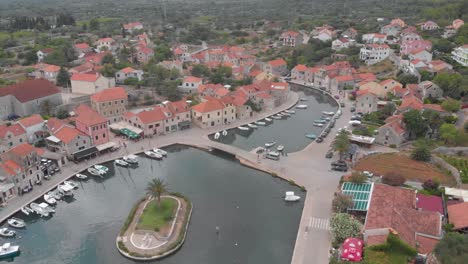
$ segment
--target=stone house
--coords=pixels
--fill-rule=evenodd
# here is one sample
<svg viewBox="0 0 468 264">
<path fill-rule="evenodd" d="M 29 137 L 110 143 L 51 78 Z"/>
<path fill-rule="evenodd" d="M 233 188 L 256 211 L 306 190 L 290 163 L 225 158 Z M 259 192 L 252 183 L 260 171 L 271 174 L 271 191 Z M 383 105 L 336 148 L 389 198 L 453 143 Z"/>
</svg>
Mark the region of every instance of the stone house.
<svg viewBox="0 0 468 264">
<path fill-rule="evenodd" d="M 27 142 L 27 136 L 26 131 L 21 125 L 17 124 L 12 124 L 14 125 L 0 125 L 0 153 L 3 153 L 16 146 Z"/>
<path fill-rule="evenodd" d="M 366 114 L 377 111 L 378 109 L 378 96 L 368 90 L 358 90 L 356 93 L 356 102 L 355 104 L 356 112 Z"/>
<path fill-rule="evenodd" d="M 232 102 L 225 104 L 222 100 L 214 98 L 209 97 L 205 97 L 203 102 L 196 105 L 192 107 L 192 121 L 198 126 L 202 128 L 214 127 L 215 126 L 227 124 L 231 122 L 235 121 L 236 115 L 236 108 Z"/>
<path fill-rule="evenodd" d="M 99 73 L 76 73 L 71 76 L 71 83 L 72 93 L 81 94 L 85 94 L 90 95 L 101 91 L 108 88 L 115 86 L 115 78 L 109 78 L 105 77 Z"/>
<path fill-rule="evenodd" d="M 283 46 L 286 46 L 295 47 L 302 44 L 303 40 L 302 34 L 298 32 L 294 31 L 285 31 L 287 32 L 283 32 L 280 37 L 280 41 L 282 41 Z"/>
<path fill-rule="evenodd" d="M 33 144 L 43 139 L 44 139 L 45 134 L 44 133 L 44 127 L 45 121 L 40 115 L 36 114 L 35 114 L 28 117 L 22 119 L 18 121 L 18 124 L 21 125 L 26 132 L 27 136 L 27 139 L 29 143 Z"/>
<path fill-rule="evenodd" d="M 398 146 L 405 142 L 406 138 L 406 132 L 402 118 L 402 115 L 396 115 L 388 117 L 384 125 L 378 128 L 378 132 L 375 136 L 375 142 L 382 145 L 389 146 Z"/>
<path fill-rule="evenodd" d="M 365 46 L 360 49 L 360 59 L 364 61 L 368 65 L 376 64 L 377 63 L 386 59 L 390 54 L 390 47 L 386 44 L 366 44 Z"/>
<path fill-rule="evenodd" d="M 196 77 L 192 76 L 185 76 L 183 80 L 181 85 L 178 88 L 182 93 L 189 94 L 197 92 L 199 88 L 199 86 L 203 84 L 203 79 L 201 78 Z"/>
<path fill-rule="evenodd" d="M 263 71 L 269 74 L 277 76 L 284 76 L 288 74 L 287 64 L 285 60 L 281 58 L 279 59 L 273 60 L 268 62 L 264 64 L 263 69 Z"/>
<path fill-rule="evenodd" d="M 430 20 L 425 22 L 420 25 L 421 30 L 426 31 L 428 31 L 435 30 L 440 28 L 436 22 L 432 21 L 431 22 Z"/>
<path fill-rule="evenodd" d="M 423 100 L 427 98 L 435 98 L 433 99 L 443 98 L 443 90 L 437 85 L 430 81 L 424 81 L 418 84 L 418 92 L 420 93 L 421 97 Z"/>
<path fill-rule="evenodd" d="M 144 72 L 141 70 L 137 70 L 131 67 L 127 67 L 120 70 L 115 73 L 115 77 L 116 83 L 120 83 L 118 84 L 124 83 L 126 79 L 131 78 L 135 78 L 139 81 L 140 81 L 144 78 L 143 77 Z"/>
<path fill-rule="evenodd" d="M 123 115 L 126 111 L 126 108 L 128 104 L 128 95 L 123 87 L 113 87 L 112 88 L 106 89 L 102 91 L 92 95 L 90 98 L 91 102 L 91 107 L 102 116 L 107 119 L 109 124 L 112 123 L 121 121 L 123 119 Z"/>
<path fill-rule="evenodd" d="M 60 66 L 42 63 L 39 63 L 35 65 L 34 77 L 37 79 L 45 79 L 55 84 L 57 80 L 57 76 L 60 70 Z"/>
<path fill-rule="evenodd" d="M 46 139 L 47 150 L 48 149 L 53 152 L 62 153 L 66 155 L 70 161 L 73 159 L 73 154 L 78 152 L 89 148 L 93 146 L 91 138 L 87 135 L 73 127 L 69 126 L 62 126 L 60 129 Z"/>
<path fill-rule="evenodd" d="M 89 106 L 81 104 L 74 111 L 76 115 L 75 122 L 76 128 L 81 132 L 90 137 L 94 146 L 100 145 L 109 142 L 109 133 L 108 120 L 91 108 Z"/>
</svg>

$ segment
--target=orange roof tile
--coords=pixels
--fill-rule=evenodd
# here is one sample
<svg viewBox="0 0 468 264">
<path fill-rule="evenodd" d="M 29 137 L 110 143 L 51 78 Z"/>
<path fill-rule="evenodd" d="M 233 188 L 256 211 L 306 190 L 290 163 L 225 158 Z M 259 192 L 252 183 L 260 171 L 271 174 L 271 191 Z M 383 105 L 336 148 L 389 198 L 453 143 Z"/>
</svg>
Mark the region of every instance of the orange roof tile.
<svg viewBox="0 0 468 264">
<path fill-rule="evenodd" d="M 218 110 L 220 110 L 224 109 L 224 104 L 219 100 L 214 99 L 210 98 L 210 99 L 204 102 L 198 104 L 192 107 L 192 110 L 198 112 L 202 113 L 206 113 Z"/>
<path fill-rule="evenodd" d="M 285 60 L 281 58 L 267 62 L 273 67 L 283 66 L 287 64 Z"/>
<path fill-rule="evenodd" d="M 447 207 L 448 215 L 448 219 L 450 223 L 454 225 L 454 229 L 460 229 L 468 227 L 468 202 L 465 202 L 456 204 L 448 205 Z"/>
<path fill-rule="evenodd" d="M 98 102 L 104 102 L 118 100 L 123 100 L 128 98 L 128 96 L 124 88 L 122 87 L 113 87 L 104 90 L 100 92 L 94 94 L 90 97 L 91 101 Z"/>
<path fill-rule="evenodd" d="M 59 131 L 54 134 L 55 136 L 56 137 L 66 144 L 70 143 L 73 140 L 78 136 L 81 135 L 85 135 L 81 133 L 81 132 L 74 128 L 66 126 L 63 126 Z"/>
<path fill-rule="evenodd" d="M 35 148 L 31 145 L 27 143 L 23 143 L 11 149 L 9 152 L 13 153 L 21 157 L 23 157 L 30 154 L 31 153 L 35 151 Z"/>
<path fill-rule="evenodd" d="M 186 83 L 184 82 L 191 83 L 198 83 L 202 82 L 202 78 L 200 78 L 192 76 L 186 76 L 188 77 L 184 77 L 183 82 Z"/>
<path fill-rule="evenodd" d="M 307 66 L 302 64 L 299 64 L 295 66 L 294 69 L 294 70 L 302 72 L 306 71 L 308 68 Z"/>
<path fill-rule="evenodd" d="M 0 125 L 0 138 L 4 138 L 6 135 L 6 133 L 10 132 L 15 136 L 22 135 L 20 134 L 25 134 L 26 132 L 21 125 L 17 124 L 14 124 L 9 126 L 5 125 Z"/>
<path fill-rule="evenodd" d="M 107 121 L 104 117 L 88 106 L 86 105 L 80 104 L 75 110 L 76 115 L 75 121 L 78 122 L 82 123 L 88 126 L 105 123 L 107 123 Z"/>
<path fill-rule="evenodd" d="M 39 124 L 44 122 L 44 120 L 40 115 L 36 114 L 35 114 L 28 117 L 22 119 L 18 121 L 23 127 L 28 127 Z"/>
<path fill-rule="evenodd" d="M 91 47 L 86 43 L 78 43 L 74 45 L 76 49 L 88 49 Z"/>
<path fill-rule="evenodd" d="M 4 171 L 12 176 L 15 176 L 17 171 L 22 171 L 21 165 L 20 167 L 16 162 L 15 162 L 11 160 L 8 160 L 0 164 L 0 166 Z"/>
<path fill-rule="evenodd" d="M 165 120 L 168 116 L 166 114 L 169 110 L 164 107 L 155 107 L 151 110 L 148 110 L 140 112 L 136 114 L 137 118 L 144 124 L 154 123 L 157 122 Z"/>
<path fill-rule="evenodd" d="M 76 73 L 71 76 L 71 80 L 74 81 L 92 82 L 95 82 L 100 76 L 100 74 L 98 73 Z"/>
</svg>

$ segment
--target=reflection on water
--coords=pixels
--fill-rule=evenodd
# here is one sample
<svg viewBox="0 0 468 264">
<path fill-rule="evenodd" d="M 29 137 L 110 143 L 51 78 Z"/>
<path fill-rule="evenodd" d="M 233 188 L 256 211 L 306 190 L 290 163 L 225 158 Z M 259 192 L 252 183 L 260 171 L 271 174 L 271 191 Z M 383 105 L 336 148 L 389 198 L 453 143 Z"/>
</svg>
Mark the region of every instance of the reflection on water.
<svg viewBox="0 0 468 264">
<path fill-rule="evenodd" d="M 115 167 L 113 163 L 107 163 L 110 172 L 103 178 L 91 176 L 88 181 L 80 182 L 73 199 L 58 202 L 54 216 L 50 218 L 26 217 L 21 213 L 16 216 L 27 220 L 27 229 L 17 231 L 17 238 L 8 240 L 21 246 L 21 255 L 15 258 L 15 263 L 120 263 L 135 263 L 119 255 L 115 247 L 115 239 L 132 206 L 144 195 L 146 185 L 153 177 L 160 177 L 166 180 L 171 191 L 182 193 L 192 201 L 194 209 L 186 241 L 183 247 L 174 255 L 153 263 L 172 264 L 199 263 L 209 264 L 230 263 L 276 263 L 281 264 L 290 262 L 299 224 L 303 202 L 287 204 L 283 201 L 284 191 L 294 191 L 304 198 L 306 194 L 285 182 L 261 172 L 244 167 L 228 155 L 217 152 L 210 153 L 177 145 L 168 148 L 168 157 L 161 161 L 151 160 L 141 156 L 138 167 L 129 168 Z M 216 232 L 217 225 L 220 229 Z"/>
</svg>

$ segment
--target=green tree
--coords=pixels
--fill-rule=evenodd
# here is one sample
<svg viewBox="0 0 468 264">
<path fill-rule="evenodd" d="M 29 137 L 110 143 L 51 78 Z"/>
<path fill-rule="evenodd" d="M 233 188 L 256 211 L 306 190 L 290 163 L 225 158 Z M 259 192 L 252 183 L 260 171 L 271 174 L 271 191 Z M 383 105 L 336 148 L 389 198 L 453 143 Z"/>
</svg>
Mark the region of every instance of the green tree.
<svg viewBox="0 0 468 264">
<path fill-rule="evenodd" d="M 435 247 L 434 252 L 440 262 L 444 264 L 464 264 L 468 258 L 468 234 L 462 234 L 455 232 L 448 232 L 439 242 Z"/>
<path fill-rule="evenodd" d="M 346 213 L 336 213 L 330 221 L 331 231 L 333 239 L 335 243 L 343 243 L 346 238 L 353 237 L 359 237 L 362 226 L 361 223 L 350 215 Z"/>
<path fill-rule="evenodd" d="M 445 110 L 449 112 L 456 112 L 461 109 L 460 108 L 461 105 L 460 101 L 450 98 L 448 98 L 442 102 L 441 107 Z"/>
<path fill-rule="evenodd" d="M 409 134 L 409 139 L 414 139 L 423 136 L 426 131 L 426 123 L 421 114 L 418 110 L 412 109 L 404 113 L 403 118 L 404 123 L 407 130 Z"/>
<path fill-rule="evenodd" d="M 428 147 L 426 145 L 422 144 L 418 144 L 413 150 L 411 154 L 411 158 L 418 161 L 429 161 L 431 157 L 430 151 Z"/>
<path fill-rule="evenodd" d="M 102 59 L 102 64 L 110 64 L 115 65 L 116 63 L 114 56 L 111 54 L 106 54 Z"/>
<path fill-rule="evenodd" d="M 48 64 L 58 65 L 63 66 L 67 64 L 67 59 L 63 51 L 59 50 L 54 50 L 53 52 L 46 57 L 44 58 L 44 62 Z"/>
<path fill-rule="evenodd" d="M 340 213 L 345 212 L 348 208 L 352 208 L 354 204 L 353 199 L 354 198 L 350 195 L 346 195 L 340 192 L 338 194 L 337 192 L 332 202 L 333 211 L 337 213 Z"/>
<path fill-rule="evenodd" d="M 457 137 L 458 131 L 454 124 L 450 124 L 445 123 L 441 125 L 440 130 L 440 136 L 444 141 L 447 145 L 447 143 L 452 143 L 455 139 Z"/>
<path fill-rule="evenodd" d="M 454 98 L 459 99 L 465 93 L 468 88 L 468 84 L 462 82 L 464 82 L 463 76 L 458 73 L 439 73 L 433 80 L 433 82 L 439 86 L 444 92 L 444 95 Z"/>
<path fill-rule="evenodd" d="M 146 188 L 147 194 L 151 196 L 156 197 L 158 202 L 158 205 L 160 205 L 161 197 L 163 194 L 168 192 L 168 188 L 166 183 L 162 179 L 158 178 L 154 178 L 153 180 L 149 182 Z"/>
<path fill-rule="evenodd" d="M 114 77 L 117 70 L 112 64 L 104 64 L 102 69 L 100 71 L 103 76 L 108 77 Z"/>
<path fill-rule="evenodd" d="M 51 109 L 52 111 L 53 106 L 49 100 L 44 100 L 40 105 L 40 111 L 42 115 L 48 115 L 48 117 L 51 113 Z"/>
<path fill-rule="evenodd" d="M 339 153 L 340 159 L 342 158 L 344 154 L 348 151 L 351 145 L 349 138 L 349 132 L 348 132 L 345 130 L 341 130 L 337 136 L 336 137 L 333 143 L 333 149 Z"/>
<path fill-rule="evenodd" d="M 68 85 L 70 81 L 70 76 L 67 70 L 66 70 L 62 67 L 61 66 L 59 73 L 57 75 L 57 85 L 64 87 L 68 87 Z"/>
<path fill-rule="evenodd" d="M 433 110 L 425 110 L 422 115 L 423 115 L 423 117 L 426 121 L 427 126 L 430 128 L 430 136 L 432 137 L 436 135 L 437 135 L 439 129 L 443 122 L 443 120 L 439 113 Z"/>
<path fill-rule="evenodd" d="M 401 174 L 394 172 L 389 172 L 382 177 L 382 183 L 387 184 L 393 186 L 400 186 L 404 184 L 406 180 L 405 179 Z"/>
<path fill-rule="evenodd" d="M 207 77 L 210 75 L 210 71 L 209 69 L 206 65 L 202 64 L 197 64 L 192 67 L 191 74 L 196 77 Z"/>
<path fill-rule="evenodd" d="M 352 173 L 349 179 L 352 183 L 361 184 L 366 182 L 367 181 L 367 177 L 362 173 L 358 171 L 356 171 Z"/>
<path fill-rule="evenodd" d="M 96 31 L 99 30 L 100 26 L 99 20 L 96 18 L 94 18 L 90 20 L 89 25 L 90 30 Z"/>
<path fill-rule="evenodd" d="M 163 61 L 172 58 L 172 52 L 169 46 L 165 44 L 159 44 L 154 50 L 154 58 L 156 61 L 157 62 Z"/>
<path fill-rule="evenodd" d="M 414 84 L 418 83 L 418 77 L 410 74 L 403 73 L 397 76 L 397 80 L 405 86 L 408 84 Z"/>
</svg>

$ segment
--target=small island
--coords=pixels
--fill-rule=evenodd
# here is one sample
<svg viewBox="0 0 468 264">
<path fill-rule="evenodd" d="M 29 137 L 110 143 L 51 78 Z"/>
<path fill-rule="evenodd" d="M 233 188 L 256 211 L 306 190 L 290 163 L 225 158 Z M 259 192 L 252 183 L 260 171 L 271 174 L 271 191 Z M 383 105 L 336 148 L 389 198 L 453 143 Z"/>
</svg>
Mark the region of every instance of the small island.
<svg viewBox="0 0 468 264">
<path fill-rule="evenodd" d="M 135 260 L 153 260 L 165 257 L 177 251 L 184 242 L 191 214 L 192 206 L 190 202 L 184 196 L 174 193 L 169 194 L 166 185 L 163 180 L 155 178 L 149 183 L 147 189 L 147 196 L 139 201 L 131 211 L 116 241 L 117 248 L 121 254 L 128 258 Z"/>
</svg>

